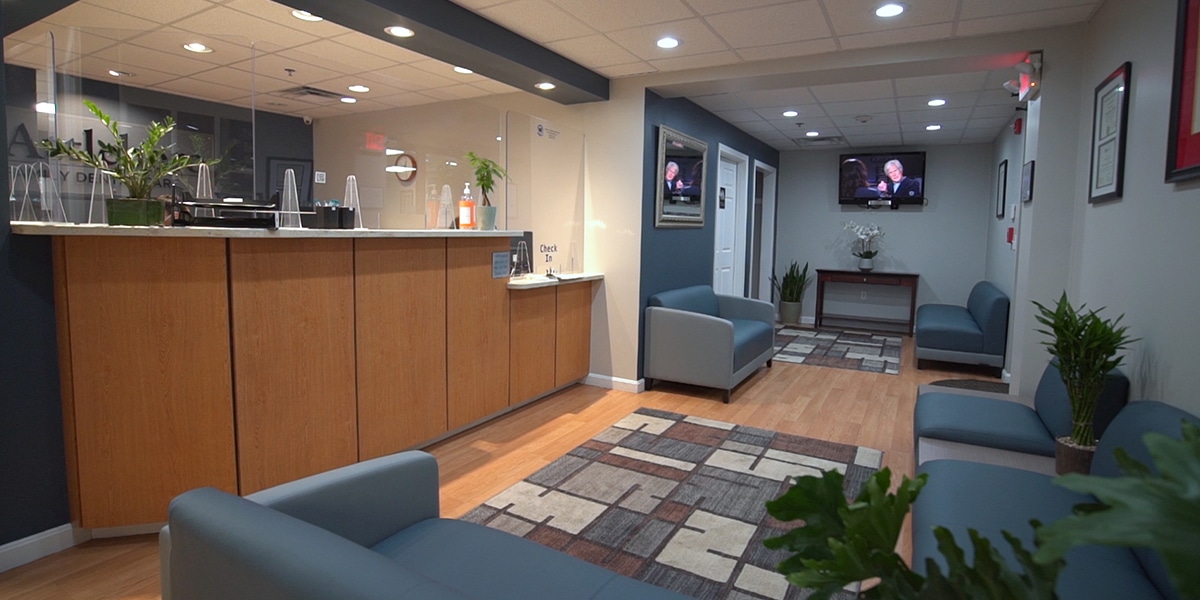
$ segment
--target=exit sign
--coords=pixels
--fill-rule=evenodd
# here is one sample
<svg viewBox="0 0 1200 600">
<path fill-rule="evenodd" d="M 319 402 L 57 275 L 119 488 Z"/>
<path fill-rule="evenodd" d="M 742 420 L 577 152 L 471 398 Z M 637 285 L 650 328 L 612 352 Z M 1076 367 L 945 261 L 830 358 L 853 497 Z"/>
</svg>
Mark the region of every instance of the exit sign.
<svg viewBox="0 0 1200 600">
<path fill-rule="evenodd" d="M 377 133 L 367 132 L 366 131 L 364 148 L 367 150 L 380 151 L 384 151 L 386 147 L 386 135 Z"/>
</svg>

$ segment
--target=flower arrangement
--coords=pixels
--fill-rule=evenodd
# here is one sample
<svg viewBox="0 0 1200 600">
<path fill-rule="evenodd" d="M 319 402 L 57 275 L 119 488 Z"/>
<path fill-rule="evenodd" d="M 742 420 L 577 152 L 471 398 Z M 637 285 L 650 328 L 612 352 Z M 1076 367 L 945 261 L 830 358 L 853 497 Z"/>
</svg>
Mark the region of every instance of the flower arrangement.
<svg viewBox="0 0 1200 600">
<path fill-rule="evenodd" d="M 865 225 L 859 225 L 852 221 L 844 222 L 844 229 L 850 231 L 854 234 L 856 243 L 852 253 L 855 257 L 868 259 L 872 259 L 880 252 L 872 246 L 876 240 L 885 234 L 876 224 L 872 223 Z"/>
</svg>

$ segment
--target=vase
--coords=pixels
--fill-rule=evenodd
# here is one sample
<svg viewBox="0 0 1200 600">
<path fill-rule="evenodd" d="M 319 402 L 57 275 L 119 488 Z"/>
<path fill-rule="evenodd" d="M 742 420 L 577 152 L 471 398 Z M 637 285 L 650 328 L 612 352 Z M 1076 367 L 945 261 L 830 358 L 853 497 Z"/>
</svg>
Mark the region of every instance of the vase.
<svg viewBox="0 0 1200 600">
<path fill-rule="evenodd" d="M 127 198 L 108 198 L 105 203 L 106 205 L 107 221 L 109 225 L 146 226 L 163 226 L 171 224 L 169 220 L 170 215 L 167 209 L 170 200 Z"/>
<path fill-rule="evenodd" d="M 873 268 L 873 258 L 860 257 L 858 267 L 862 271 L 871 271 Z"/>
<path fill-rule="evenodd" d="M 477 229 L 487 231 L 496 229 L 497 206 L 481 205 L 476 207 L 476 217 L 478 225 Z"/>
<path fill-rule="evenodd" d="M 1056 472 L 1060 475 L 1072 473 L 1088 474 L 1096 450 L 1096 446 L 1081 446 L 1074 443 L 1068 435 L 1056 438 L 1055 458 Z"/>
<path fill-rule="evenodd" d="M 781 301 L 779 311 L 780 321 L 785 324 L 799 324 L 802 306 L 802 302 L 793 302 Z"/>
</svg>

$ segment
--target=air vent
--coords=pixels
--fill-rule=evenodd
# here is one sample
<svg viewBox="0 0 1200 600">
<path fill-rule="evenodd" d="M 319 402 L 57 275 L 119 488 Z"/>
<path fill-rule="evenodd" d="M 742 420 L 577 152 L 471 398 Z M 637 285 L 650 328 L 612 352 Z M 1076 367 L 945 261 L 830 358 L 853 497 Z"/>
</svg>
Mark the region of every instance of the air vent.
<svg viewBox="0 0 1200 600">
<path fill-rule="evenodd" d="M 316 98 L 339 101 L 344 95 L 308 86 L 300 86 L 283 90 L 275 93 L 278 95 L 286 98 L 297 99 L 309 99 Z"/>
<path fill-rule="evenodd" d="M 845 144 L 845 140 L 840 136 L 824 136 L 820 137 L 813 137 L 793 138 L 794 143 L 800 147 L 809 147 L 836 146 Z"/>
</svg>

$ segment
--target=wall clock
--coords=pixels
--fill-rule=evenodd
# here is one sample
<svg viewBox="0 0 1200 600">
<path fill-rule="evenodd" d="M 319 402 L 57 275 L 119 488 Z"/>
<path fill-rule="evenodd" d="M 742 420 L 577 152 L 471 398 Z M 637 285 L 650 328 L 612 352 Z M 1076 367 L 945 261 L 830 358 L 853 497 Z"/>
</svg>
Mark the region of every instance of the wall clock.
<svg viewBox="0 0 1200 600">
<path fill-rule="evenodd" d="M 414 178 L 417 172 L 416 160 L 410 154 L 398 154 L 395 160 L 394 165 L 405 170 L 402 171 L 398 170 L 394 173 L 400 182 L 409 182 Z"/>
</svg>

